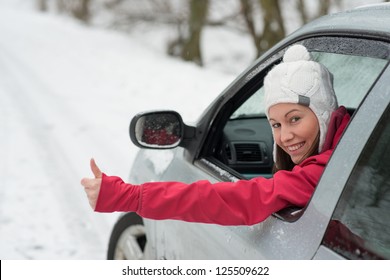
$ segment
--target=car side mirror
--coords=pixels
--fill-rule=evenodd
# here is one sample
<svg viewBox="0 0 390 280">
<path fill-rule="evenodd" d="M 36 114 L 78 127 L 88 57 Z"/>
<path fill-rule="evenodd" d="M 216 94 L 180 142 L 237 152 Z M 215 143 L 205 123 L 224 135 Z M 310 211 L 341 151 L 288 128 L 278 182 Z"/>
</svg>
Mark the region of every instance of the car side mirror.
<svg viewBox="0 0 390 280">
<path fill-rule="evenodd" d="M 156 111 L 152 112 L 142 113 L 135 116 L 130 123 L 130 138 L 135 145 L 142 148 L 161 149 L 165 149 L 174 148 L 180 145 L 185 137 L 186 128 L 190 128 L 184 124 L 180 115 L 174 111 Z"/>
</svg>

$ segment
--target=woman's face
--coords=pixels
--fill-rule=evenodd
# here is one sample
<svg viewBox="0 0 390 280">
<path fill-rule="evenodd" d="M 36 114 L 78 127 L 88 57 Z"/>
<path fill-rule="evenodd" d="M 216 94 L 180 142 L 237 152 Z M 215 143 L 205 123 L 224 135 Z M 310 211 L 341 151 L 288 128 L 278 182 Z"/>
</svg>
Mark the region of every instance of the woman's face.
<svg viewBox="0 0 390 280">
<path fill-rule="evenodd" d="M 304 160 L 308 155 L 313 144 L 315 144 L 316 138 L 319 131 L 319 124 L 316 116 L 310 108 L 302 105 L 290 103 L 280 103 L 270 107 L 269 112 L 269 121 L 273 131 L 274 140 L 278 146 L 282 148 L 291 158 L 294 163 L 298 164 Z"/>
</svg>

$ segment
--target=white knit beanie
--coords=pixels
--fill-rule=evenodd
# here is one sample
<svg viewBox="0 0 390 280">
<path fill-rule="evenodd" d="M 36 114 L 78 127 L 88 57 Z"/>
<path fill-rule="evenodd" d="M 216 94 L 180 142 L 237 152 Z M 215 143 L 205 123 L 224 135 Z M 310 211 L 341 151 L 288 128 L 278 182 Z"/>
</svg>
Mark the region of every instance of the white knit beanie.
<svg viewBox="0 0 390 280">
<path fill-rule="evenodd" d="M 308 106 L 316 115 L 319 123 L 320 131 L 319 148 L 318 152 L 321 152 L 325 139 L 331 114 L 338 108 L 337 100 L 333 87 L 333 75 L 322 65 L 312 60 L 310 54 L 304 46 L 300 45 L 292 45 L 285 53 L 283 57 L 283 62 L 275 66 L 267 75 L 264 80 L 265 96 L 265 112 L 268 119 L 269 117 L 269 108 L 274 105 L 280 103 L 293 103 Z M 276 144 L 275 142 L 273 156 L 276 161 Z"/>
</svg>

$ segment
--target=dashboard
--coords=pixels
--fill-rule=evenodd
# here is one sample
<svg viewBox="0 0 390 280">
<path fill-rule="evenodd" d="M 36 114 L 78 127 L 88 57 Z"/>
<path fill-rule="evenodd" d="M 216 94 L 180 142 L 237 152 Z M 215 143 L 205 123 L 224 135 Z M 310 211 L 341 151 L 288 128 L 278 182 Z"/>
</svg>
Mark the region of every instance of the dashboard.
<svg viewBox="0 0 390 280">
<path fill-rule="evenodd" d="M 228 121 L 223 130 L 223 136 L 218 149 L 217 158 L 223 163 L 243 176 L 248 179 L 259 176 L 263 176 L 268 177 L 272 176 L 273 156 L 272 157 L 273 142 L 272 131 L 266 116 L 260 117 L 233 119 Z"/>
</svg>

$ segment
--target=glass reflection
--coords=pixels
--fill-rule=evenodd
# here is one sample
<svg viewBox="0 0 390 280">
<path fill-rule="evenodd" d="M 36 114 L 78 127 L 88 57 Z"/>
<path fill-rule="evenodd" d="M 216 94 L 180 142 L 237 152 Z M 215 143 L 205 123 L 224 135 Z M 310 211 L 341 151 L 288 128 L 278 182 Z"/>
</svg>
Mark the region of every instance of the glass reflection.
<svg viewBox="0 0 390 280">
<path fill-rule="evenodd" d="M 147 146 L 154 146 L 173 147 L 178 145 L 181 139 L 181 123 L 176 115 L 171 113 L 157 113 L 155 114 L 150 114 L 140 117 L 136 124 L 135 130 L 137 139 L 142 145 Z"/>
</svg>

